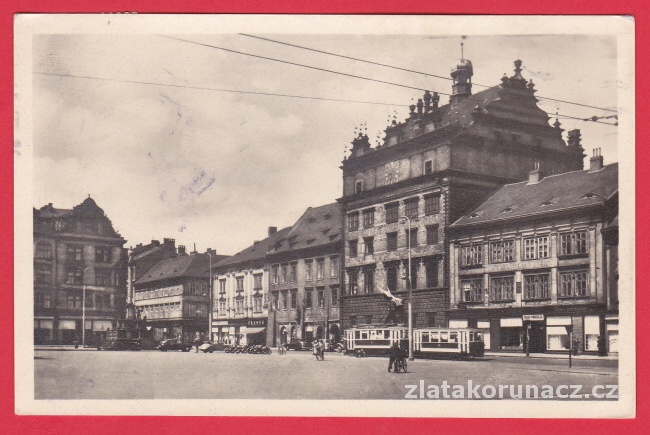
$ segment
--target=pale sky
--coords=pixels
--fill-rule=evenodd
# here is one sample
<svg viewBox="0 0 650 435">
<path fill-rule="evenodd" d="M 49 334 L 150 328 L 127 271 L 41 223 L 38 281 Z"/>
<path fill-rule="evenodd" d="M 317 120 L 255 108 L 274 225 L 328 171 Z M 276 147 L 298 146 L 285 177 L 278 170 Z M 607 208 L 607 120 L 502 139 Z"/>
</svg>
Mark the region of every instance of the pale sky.
<svg viewBox="0 0 650 435">
<path fill-rule="evenodd" d="M 34 74 L 34 207 L 52 203 L 59 208 L 71 208 L 91 195 L 131 246 L 155 239 L 172 238 L 191 249 L 195 242 L 199 251 L 214 247 L 219 254 L 233 254 L 266 236 L 267 227 L 292 225 L 308 207 L 334 202 L 342 194 L 340 163 L 358 125 L 366 122 L 372 145 L 396 110 L 398 121 L 407 118 L 409 105 L 421 98 L 423 92 L 241 55 L 153 35 L 41 35 L 34 38 L 34 72 L 94 77 L 108 81 Z M 474 84 L 498 85 L 503 74 L 512 75 L 514 59 L 523 60 L 523 78 L 534 80 L 539 95 L 606 108 L 617 108 L 616 38 L 612 36 L 469 36 L 465 41 L 465 56 L 474 64 Z M 448 77 L 452 65 L 460 56 L 460 36 L 294 35 L 264 34 L 268 38 L 389 65 Z M 204 35 L 170 35 L 244 52 L 450 94 L 451 81 L 330 56 L 237 35 Z M 580 128 L 587 155 L 595 147 L 601 147 L 606 163 L 617 161 L 617 127 L 560 118 L 564 130 Z M 386 103 L 364 104 L 233 93 L 121 82 L 117 80 Z M 612 112 L 541 100 L 539 104 L 545 111 L 580 117 L 608 115 Z M 447 95 L 441 95 L 440 105 L 448 103 Z M 475 85 L 473 92 L 485 89 Z"/>
</svg>

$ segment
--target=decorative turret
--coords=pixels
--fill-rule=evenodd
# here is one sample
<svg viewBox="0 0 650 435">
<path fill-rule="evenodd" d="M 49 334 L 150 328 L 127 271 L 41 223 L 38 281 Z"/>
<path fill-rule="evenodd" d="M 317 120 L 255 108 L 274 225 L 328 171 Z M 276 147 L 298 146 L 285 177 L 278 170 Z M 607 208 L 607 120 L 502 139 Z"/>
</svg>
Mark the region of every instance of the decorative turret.
<svg viewBox="0 0 650 435">
<path fill-rule="evenodd" d="M 357 157 L 366 154 L 370 151 L 371 147 L 368 136 L 360 130 L 357 136 L 353 139 L 352 144 L 352 153 L 351 157 Z"/>
<path fill-rule="evenodd" d="M 452 93 L 450 101 L 453 108 L 456 104 L 471 95 L 471 86 L 472 88 L 471 78 L 473 75 L 473 66 L 471 61 L 467 59 L 462 58 L 453 65 L 451 72 L 451 76 L 453 80 Z"/>
<path fill-rule="evenodd" d="M 521 74 L 522 68 L 521 70 L 522 61 L 518 59 L 514 61 L 515 68 L 514 70 L 515 74 L 509 78 L 505 76 L 501 79 L 504 86 L 512 88 L 523 89 L 528 89 L 533 91 L 534 84 L 531 79 L 530 83 L 526 81 Z"/>
</svg>

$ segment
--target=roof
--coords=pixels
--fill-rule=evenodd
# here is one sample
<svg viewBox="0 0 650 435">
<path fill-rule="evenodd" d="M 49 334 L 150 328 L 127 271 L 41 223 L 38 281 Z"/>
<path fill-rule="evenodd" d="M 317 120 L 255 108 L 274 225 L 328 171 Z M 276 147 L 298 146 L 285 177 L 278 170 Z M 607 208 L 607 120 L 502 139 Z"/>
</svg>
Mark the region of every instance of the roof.
<svg viewBox="0 0 650 435">
<path fill-rule="evenodd" d="M 279 240 L 269 251 L 270 254 L 282 253 L 305 248 L 311 248 L 341 241 L 341 207 L 339 203 L 332 203 L 326 205 L 312 208 L 308 208 L 298 221 L 293 226 L 290 231 L 286 236 L 284 240 Z"/>
<path fill-rule="evenodd" d="M 193 254 L 185 255 L 163 260 L 158 262 L 137 281 L 136 285 L 173 278 L 188 277 L 209 278 L 209 256 L 204 253 Z"/>
<path fill-rule="evenodd" d="M 618 191 L 618 163 L 613 163 L 597 171 L 576 171 L 549 176 L 541 179 L 538 183 L 530 184 L 526 181 L 503 186 L 471 212 L 457 220 L 451 227 L 456 227 L 518 218 L 602 204 L 609 198 Z"/>
<path fill-rule="evenodd" d="M 66 209 L 54 208 L 51 203 L 45 206 L 44 206 L 37 210 L 35 208 L 35 212 L 39 218 L 60 218 L 68 215 L 73 211 L 70 209 Z"/>
<path fill-rule="evenodd" d="M 272 245 L 276 243 L 276 241 L 284 238 L 291 229 L 291 227 L 287 227 L 280 230 L 263 240 L 255 243 L 243 250 L 215 264 L 217 268 L 227 267 L 265 258 L 267 252 Z"/>
</svg>

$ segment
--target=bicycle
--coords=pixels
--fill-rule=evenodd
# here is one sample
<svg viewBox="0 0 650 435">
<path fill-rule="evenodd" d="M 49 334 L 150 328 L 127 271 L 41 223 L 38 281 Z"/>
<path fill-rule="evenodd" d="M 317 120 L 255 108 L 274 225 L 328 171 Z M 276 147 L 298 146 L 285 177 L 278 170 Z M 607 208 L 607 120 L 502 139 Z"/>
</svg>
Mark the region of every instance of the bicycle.
<svg viewBox="0 0 650 435">
<path fill-rule="evenodd" d="M 395 360 L 395 373 L 399 373 L 400 371 L 406 373 L 407 371 L 407 361 L 405 357 L 401 356 Z"/>
</svg>

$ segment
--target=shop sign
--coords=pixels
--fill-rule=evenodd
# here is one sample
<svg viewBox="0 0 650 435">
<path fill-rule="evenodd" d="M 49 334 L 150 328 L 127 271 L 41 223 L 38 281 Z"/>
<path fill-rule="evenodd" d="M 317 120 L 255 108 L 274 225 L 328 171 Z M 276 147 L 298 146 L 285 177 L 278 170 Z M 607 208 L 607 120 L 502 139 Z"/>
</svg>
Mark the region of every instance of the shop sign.
<svg viewBox="0 0 650 435">
<path fill-rule="evenodd" d="M 525 321 L 544 321 L 544 315 L 542 314 L 533 314 L 531 315 L 522 315 L 522 320 Z"/>
<path fill-rule="evenodd" d="M 266 327 L 266 323 L 267 319 L 263 318 L 259 318 L 261 319 L 248 319 L 247 326 L 250 327 Z"/>
</svg>

